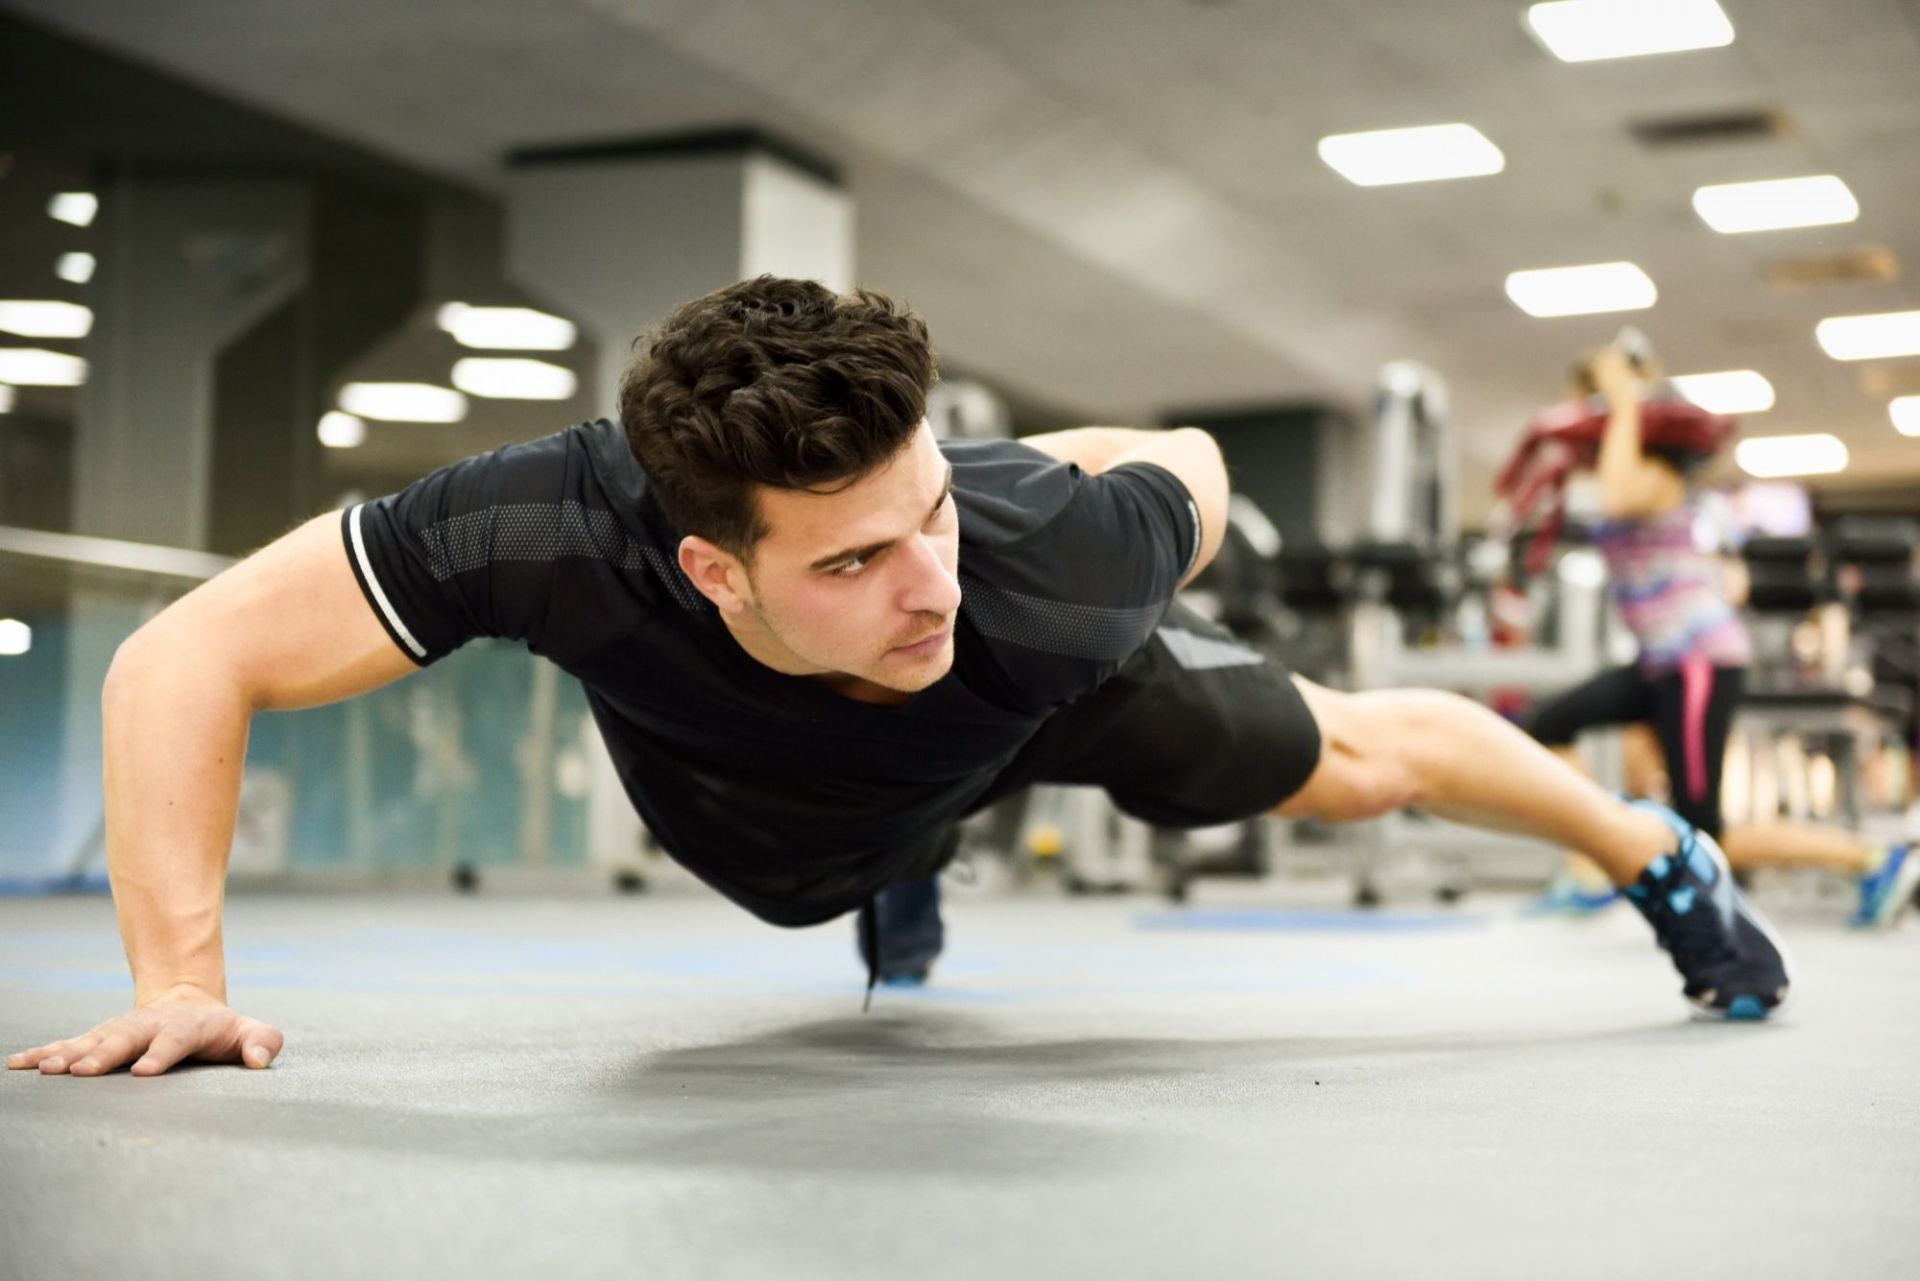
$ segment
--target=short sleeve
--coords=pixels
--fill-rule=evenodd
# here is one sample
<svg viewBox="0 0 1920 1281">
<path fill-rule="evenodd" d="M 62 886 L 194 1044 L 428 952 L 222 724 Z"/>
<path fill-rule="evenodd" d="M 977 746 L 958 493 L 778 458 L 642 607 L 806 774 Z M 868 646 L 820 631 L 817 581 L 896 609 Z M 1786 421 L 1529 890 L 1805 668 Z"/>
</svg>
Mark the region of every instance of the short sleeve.
<svg viewBox="0 0 1920 1281">
<path fill-rule="evenodd" d="M 1092 478 L 1095 485 L 1104 482 L 1109 492 L 1102 506 L 1110 509 L 1115 523 L 1138 542 L 1142 589 L 1154 600 L 1169 601 L 1181 581 L 1192 571 L 1202 543 L 1198 506 L 1182 482 L 1165 468 L 1151 463 L 1129 463 Z"/>
<path fill-rule="evenodd" d="M 1129 463 L 1095 475 L 1049 460 L 1048 490 L 1057 505 L 1031 513 L 1038 523 L 1019 536 L 1003 542 L 990 536 L 970 550 L 963 536 L 961 567 L 964 614 L 1005 660 L 1006 669 L 1024 693 L 1049 704 L 1072 698 L 1108 678 L 1149 639 L 1163 618 L 1181 581 L 1193 564 L 1200 541 L 1197 508 L 1175 475 L 1154 464 Z"/>
<path fill-rule="evenodd" d="M 534 642 L 549 602 L 556 548 L 549 546 L 562 531 L 567 452 L 557 437 L 474 456 L 435 471 L 394 494 L 348 507 L 342 514 L 342 533 L 353 572 L 370 605 L 396 645 L 424 667 L 478 636 Z"/>
</svg>

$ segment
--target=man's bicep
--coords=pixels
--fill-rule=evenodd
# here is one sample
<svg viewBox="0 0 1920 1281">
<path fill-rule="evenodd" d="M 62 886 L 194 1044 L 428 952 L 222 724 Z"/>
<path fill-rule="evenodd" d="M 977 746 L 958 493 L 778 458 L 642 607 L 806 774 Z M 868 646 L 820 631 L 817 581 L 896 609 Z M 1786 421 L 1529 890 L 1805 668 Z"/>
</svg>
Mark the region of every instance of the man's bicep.
<svg viewBox="0 0 1920 1281">
<path fill-rule="evenodd" d="M 380 623 L 354 577 L 340 534 L 339 514 L 329 512 L 306 523 L 196 589 L 150 623 L 156 642 L 188 645 L 221 663 L 255 708 L 292 709 L 340 700 L 378 687 L 418 669 L 418 664 L 399 648 Z"/>
<path fill-rule="evenodd" d="M 1198 521 L 1198 545 L 1179 583 L 1183 586 L 1210 563 L 1223 541 L 1229 495 L 1228 478 L 1218 444 L 1208 432 L 1195 428 L 1181 428 L 1159 435 L 1149 443 L 1128 451 L 1113 460 L 1112 469 L 1132 463 L 1147 463 L 1159 467 L 1180 482 L 1190 500 L 1192 516 Z"/>
</svg>

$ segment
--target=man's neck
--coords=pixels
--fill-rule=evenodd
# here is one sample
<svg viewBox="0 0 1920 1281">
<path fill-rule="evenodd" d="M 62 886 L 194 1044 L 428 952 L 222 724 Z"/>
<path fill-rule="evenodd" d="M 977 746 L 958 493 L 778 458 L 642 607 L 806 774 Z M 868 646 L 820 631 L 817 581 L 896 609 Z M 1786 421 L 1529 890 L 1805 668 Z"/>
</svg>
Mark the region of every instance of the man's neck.
<svg viewBox="0 0 1920 1281">
<path fill-rule="evenodd" d="M 719 617 L 734 640 L 748 657 L 778 673 L 810 679 L 842 697 L 874 705 L 900 705 L 909 700 L 911 694 L 889 688 L 850 673 L 822 669 L 802 659 L 788 648 L 752 612 L 736 615 L 722 611 Z"/>
</svg>

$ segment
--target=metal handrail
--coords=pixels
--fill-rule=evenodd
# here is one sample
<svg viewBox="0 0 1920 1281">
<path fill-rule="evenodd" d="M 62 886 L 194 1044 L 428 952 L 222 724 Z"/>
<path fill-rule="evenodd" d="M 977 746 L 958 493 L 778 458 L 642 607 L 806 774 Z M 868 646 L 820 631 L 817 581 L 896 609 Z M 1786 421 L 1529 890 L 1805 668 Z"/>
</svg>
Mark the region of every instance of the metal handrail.
<svg viewBox="0 0 1920 1281">
<path fill-rule="evenodd" d="M 90 568 L 109 569 L 196 582 L 208 580 L 236 562 L 231 558 L 210 553 L 139 542 L 0 525 L 0 554 L 50 561 Z"/>
</svg>

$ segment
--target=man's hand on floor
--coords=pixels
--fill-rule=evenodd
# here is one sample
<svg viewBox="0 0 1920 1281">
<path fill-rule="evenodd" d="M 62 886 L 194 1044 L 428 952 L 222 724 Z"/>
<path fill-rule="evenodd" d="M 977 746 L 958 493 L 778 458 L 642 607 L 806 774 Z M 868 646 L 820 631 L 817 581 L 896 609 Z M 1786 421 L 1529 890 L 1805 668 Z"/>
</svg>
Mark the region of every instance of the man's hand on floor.
<svg viewBox="0 0 1920 1281">
<path fill-rule="evenodd" d="M 184 1060 L 238 1064 L 263 1069 L 280 1053 L 285 1038 L 277 1028 L 239 1014 L 198 988 L 175 988 L 161 994 L 136 1009 L 103 1022 L 86 1033 L 7 1056 L 7 1069 L 37 1069 L 44 1075 L 100 1076 L 130 1064 L 133 1075 L 160 1075 Z"/>
</svg>

